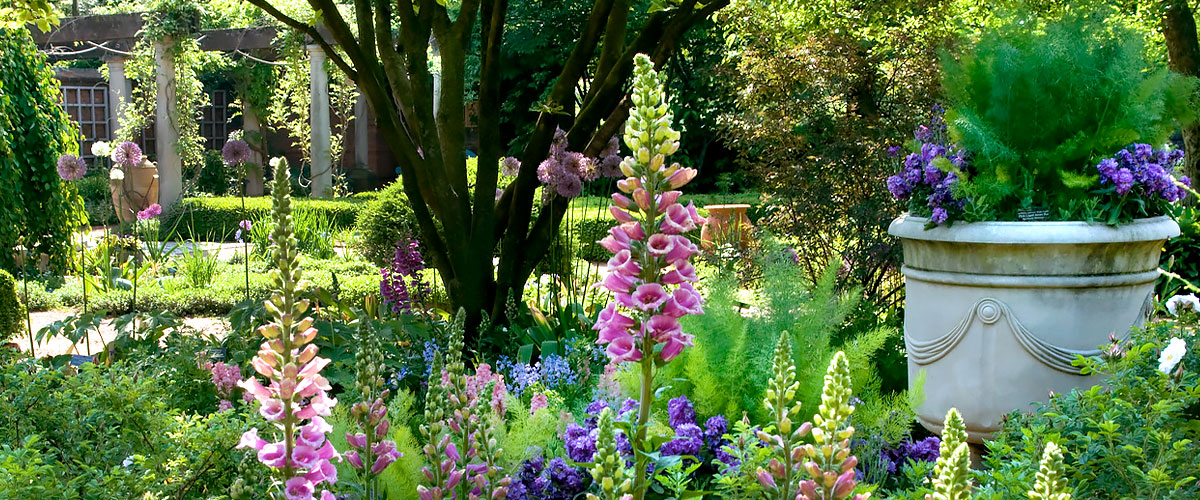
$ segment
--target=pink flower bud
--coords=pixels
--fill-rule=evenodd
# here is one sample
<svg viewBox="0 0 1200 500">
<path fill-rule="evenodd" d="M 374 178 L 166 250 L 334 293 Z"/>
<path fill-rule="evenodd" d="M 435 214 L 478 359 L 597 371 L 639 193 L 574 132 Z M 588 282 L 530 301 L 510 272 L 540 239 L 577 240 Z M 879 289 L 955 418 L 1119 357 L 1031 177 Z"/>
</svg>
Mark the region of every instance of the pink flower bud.
<svg viewBox="0 0 1200 500">
<path fill-rule="evenodd" d="M 417 490 L 420 500 L 434 500 L 432 492 L 427 488 L 423 485 L 418 485 Z M 429 479 L 431 482 L 433 479 L 431 476 Z"/>
<path fill-rule="evenodd" d="M 644 211 L 649 210 L 651 205 L 651 199 L 650 194 L 646 189 L 639 188 L 633 192 L 633 199 L 639 208 Z"/>
<path fill-rule="evenodd" d="M 833 495 L 835 499 L 843 499 L 849 496 L 853 491 L 855 487 L 855 470 L 849 470 L 839 475 L 832 488 Z"/>
<path fill-rule="evenodd" d="M 612 216 L 618 221 L 623 223 L 628 222 L 632 222 L 635 220 L 632 215 L 618 207 L 614 206 L 610 206 L 609 210 Z"/>
<path fill-rule="evenodd" d="M 850 456 L 842 463 L 841 469 L 843 472 L 852 470 L 856 467 L 858 463 L 858 459 L 854 456 Z"/>
<path fill-rule="evenodd" d="M 375 437 L 378 439 L 382 439 L 386 436 L 390 426 L 389 420 L 384 419 L 376 426 L 375 431 Z"/>
<path fill-rule="evenodd" d="M 758 481 L 761 486 L 765 488 L 775 488 L 776 484 L 772 475 L 762 469 L 758 469 L 756 476 Z"/>
<path fill-rule="evenodd" d="M 397 459 L 399 454 L 400 453 L 394 451 L 383 455 L 379 456 L 371 469 L 371 474 L 379 474 Z"/>
<path fill-rule="evenodd" d="M 681 168 L 671 175 L 667 180 L 668 184 L 671 189 L 676 189 L 690 182 L 698 173 L 695 169 L 689 168 Z"/>
<path fill-rule="evenodd" d="M 359 449 L 365 449 L 367 446 L 367 436 L 362 433 L 352 434 L 348 432 L 345 435 L 347 442 L 351 447 Z"/>
<path fill-rule="evenodd" d="M 450 473 L 446 484 L 448 489 L 452 489 L 457 486 L 462 479 L 464 471 L 460 469 L 456 469 Z"/>
<path fill-rule="evenodd" d="M 816 482 L 809 480 L 803 480 L 799 485 L 801 494 L 810 499 L 816 499 L 820 498 L 816 490 Z"/>
<path fill-rule="evenodd" d="M 629 209 L 633 205 L 633 201 L 629 198 L 619 193 L 613 193 L 612 198 L 613 202 L 620 208 Z"/>
<path fill-rule="evenodd" d="M 447 444 L 445 449 L 445 453 L 447 457 L 455 462 L 460 462 L 461 458 L 456 446 L 453 442 Z"/>
</svg>

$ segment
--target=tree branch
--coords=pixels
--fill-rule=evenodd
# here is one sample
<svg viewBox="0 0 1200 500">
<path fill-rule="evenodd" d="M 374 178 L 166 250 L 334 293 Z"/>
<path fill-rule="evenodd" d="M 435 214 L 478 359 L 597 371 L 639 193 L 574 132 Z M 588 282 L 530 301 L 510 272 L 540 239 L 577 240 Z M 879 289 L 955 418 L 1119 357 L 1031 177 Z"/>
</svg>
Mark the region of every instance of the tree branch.
<svg viewBox="0 0 1200 500">
<path fill-rule="evenodd" d="M 280 11 L 270 4 L 269 0 L 247 0 L 253 5 L 257 6 L 269 15 L 290 27 L 306 34 L 318 44 L 326 53 L 330 60 L 353 80 L 357 81 L 357 72 L 339 54 L 335 52 L 332 44 L 325 40 L 318 30 L 313 26 L 290 17 Z"/>
</svg>

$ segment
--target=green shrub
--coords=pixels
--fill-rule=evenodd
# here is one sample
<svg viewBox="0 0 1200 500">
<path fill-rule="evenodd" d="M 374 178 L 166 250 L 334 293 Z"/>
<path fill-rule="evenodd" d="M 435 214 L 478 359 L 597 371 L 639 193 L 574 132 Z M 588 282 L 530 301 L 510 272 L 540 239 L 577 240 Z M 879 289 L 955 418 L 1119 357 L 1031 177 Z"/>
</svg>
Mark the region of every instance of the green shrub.
<svg viewBox="0 0 1200 500">
<path fill-rule="evenodd" d="M 1181 230 L 1181 235 L 1170 240 L 1165 244 L 1161 258 L 1160 267 L 1178 275 L 1183 279 L 1195 285 L 1200 285 L 1200 212 L 1193 207 L 1187 207 L 1181 209 L 1176 218 Z M 1184 284 L 1177 280 L 1164 277 L 1160 277 L 1158 289 L 1160 297 L 1167 298 L 1178 293 L 1188 293 L 1184 288 Z"/>
<path fill-rule="evenodd" d="M 1133 333 L 1131 341 L 1121 343 L 1118 355 L 1076 361 L 1084 373 L 1099 373 L 1108 377 L 1104 384 L 1055 396 L 1031 414 L 1013 412 L 993 441 L 989 443 L 979 498 L 1019 498 L 1033 481 L 1045 443 L 1054 442 L 1063 449 L 1066 478 L 1079 499 L 1111 500 L 1133 498 L 1142 500 L 1200 498 L 1200 453 L 1196 453 L 1200 434 L 1200 358 L 1196 353 L 1194 337 L 1183 333 L 1174 321 L 1159 323 Z M 1159 353 L 1175 335 L 1192 344 L 1169 376 L 1159 371 Z"/>
<path fill-rule="evenodd" d="M 195 174 L 196 184 L 195 189 L 199 192 L 217 196 L 224 196 L 229 193 L 232 180 L 232 169 L 227 166 L 222 159 L 220 151 L 214 150 L 207 150 L 204 155 L 204 162 L 202 170 Z"/>
<path fill-rule="evenodd" d="M 208 241 L 234 241 L 239 222 L 243 220 L 255 221 L 269 217 L 271 202 L 269 197 L 246 198 L 246 208 L 243 212 L 240 197 L 213 197 L 211 198 L 188 198 L 184 200 L 182 209 L 166 216 L 162 223 L 164 227 L 176 227 L 177 237 L 182 240 L 193 239 Z M 305 212 L 320 213 L 329 220 L 332 226 L 339 229 L 352 227 L 360 211 L 364 209 L 366 204 L 360 200 L 352 198 L 331 199 L 333 200 L 297 198 L 293 202 L 293 212 Z"/>
<path fill-rule="evenodd" d="M 380 266 L 388 265 L 394 256 L 396 243 L 405 239 L 419 235 L 416 219 L 401 183 L 399 179 L 383 189 L 376 198 L 366 203 L 365 209 L 361 211 L 355 224 L 356 229 L 359 234 L 358 251 L 370 262 Z"/>
<path fill-rule="evenodd" d="M 1049 209 L 1054 220 L 1080 220 L 1087 203 L 1096 199 L 1098 161 L 1135 142 L 1161 145 L 1178 127 L 1178 122 L 1194 117 L 1187 100 L 1195 89 L 1195 81 L 1148 62 L 1141 36 L 1096 14 L 1085 10 L 1039 28 L 1037 19 L 1018 17 L 999 27 L 985 31 L 978 44 L 957 58 L 944 56 L 943 85 L 952 108 L 946 114 L 952 140 L 973 155 L 969 178 L 956 183 L 956 196 L 972 200 L 965 209 L 967 220 L 1018 220 L 1018 210 L 1030 208 Z"/>
<path fill-rule="evenodd" d="M 572 230 L 577 246 L 576 256 L 590 262 L 605 262 L 611 257 L 611 253 L 597 242 L 607 236 L 611 228 L 616 226 L 618 222 L 606 214 L 601 218 L 590 218 L 575 221 Z"/>
<path fill-rule="evenodd" d="M 84 202 L 89 222 L 94 225 L 101 224 L 114 224 L 118 222 L 116 212 L 113 208 L 109 181 L 104 171 L 96 171 L 94 175 L 90 170 L 88 175 L 74 184 Z"/>
<path fill-rule="evenodd" d="M 24 331 L 25 327 L 25 307 L 20 301 L 16 290 L 17 284 L 13 276 L 4 270 L 0 268 L 0 345 Z"/>
</svg>

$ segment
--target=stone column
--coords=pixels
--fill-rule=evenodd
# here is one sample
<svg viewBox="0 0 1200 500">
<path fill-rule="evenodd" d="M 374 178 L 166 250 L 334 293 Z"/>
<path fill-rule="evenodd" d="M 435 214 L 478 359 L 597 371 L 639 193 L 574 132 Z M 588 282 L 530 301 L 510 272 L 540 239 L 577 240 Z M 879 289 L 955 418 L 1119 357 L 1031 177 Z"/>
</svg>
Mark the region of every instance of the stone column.
<svg viewBox="0 0 1200 500">
<path fill-rule="evenodd" d="M 110 137 L 116 137 L 116 133 L 121 127 L 120 120 L 125 105 L 129 102 L 131 94 L 130 85 L 125 73 L 125 58 L 115 58 L 107 61 L 109 89 L 108 95 L 109 105 L 109 113 L 108 117 L 110 132 Z"/>
<path fill-rule="evenodd" d="M 310 153 L 311 197 L 329 197 L 332 186 L 332 164 L 330 154 L 331 131 L 328 86 L 328 77 L 324 65 L 326 56 L 320 46 L 307 46 L 310 57 L 310 98 L 311 102 L 310 115 Z"/>
<path fill-rule="evenodd" d="M 262 196 L 264 192 L 264 166 L 263 155 L 258 151 L 264 147 L 266 142 L 257 113 L 248 105 L 243 104 L 242 108 L 243 122 L 243 138 L 251 147 L 251 153 L 249 163 L 246 167 L 246 196 Z"/>
<path fill-rule="evenodd" d="M 157 166 L 159 171 L 159 204 L 167 207 L 179 201 L 182 194 L 182 168 L 178 145 L 180 135 L 176 118 L 179 112 L 176 107 L 176 94 L 175 65 L 173 56 L 166 50 L 171 44 L 170 39 L 154 43 L 156 68 L 156 121 L 155 125 L 156 137 Z"/>
<path fill-rule="evenodd" d="M 355 162 L 358 166 L 369 169 L 369 139 L 368 104 L 365 96 L 359 91 L 355 104 L 354 123 L 355 157 Z"/>
</svg>

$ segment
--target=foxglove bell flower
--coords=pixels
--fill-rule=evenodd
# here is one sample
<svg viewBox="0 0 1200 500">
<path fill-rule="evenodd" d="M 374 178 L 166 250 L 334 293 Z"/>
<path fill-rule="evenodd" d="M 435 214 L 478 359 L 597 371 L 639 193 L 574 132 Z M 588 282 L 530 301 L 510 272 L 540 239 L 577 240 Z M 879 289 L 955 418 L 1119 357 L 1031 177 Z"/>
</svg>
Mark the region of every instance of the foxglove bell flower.
<svg viewBox="0 0 1200 500">
<path fill-rule="evenodd" d="M 598 343 L 605 346 L 612 363 L 635 362 L 642 364 L 643 386 L 649 388 L 656 364 L 670 362 L 692 343 L 692 336 L 684 332 L 678 320 L 682 315 L 703 313 L 702 301 L 691 286 L 697 279 L 689 259 L 700 250 L 684 235 L 704 222 L 692 205 L 684 206 L 678 202 L 681 193 L 677 190 L 695 177 L 697 171 L 666 160 L 679 149 L 679 132 L 670 128 L 672 120 L 664 91 L 665 77 L 656 72 L 648 56 L 640 54 L 635 57 L 635 77 L 630 99 L 634 106 L 625 127 L 624 142 L 633 154 L 619 163 L 618 168 L 625 178 L 617 182 L 620 192 L 613 195 L 614 206 L 610 211 L 619 223 L 599 244 L 614 254 L 602 286 L 613 293 L 613 301 L 602 311 L 593 327 L 599 334 Z M 637 456 L 632 493 L 637 500 L 645 496 L 648 462 L 644 456 Z M 640 408 L 635 428 L 646 425 L 652 400 L 640 401 Z M 693 442 L 689 440 L 675 445 L 682 450 L 691 450 Z M 611 474 L 610 469 L 601 467 L 593 474 Z M 644 432 L 637 432 L 633 440 L 647 439 Z M 635 442 L 632 448 L 643 449 L 642 442 Z M 654 398 L 644 391 L 643 398 Z"/>
<path fill-rule="evenodd" d="M 303 286 L 291 216 L 290 190 L 286 161 L 278 161 L 273 188 L 275 229 L 273 234 L 275 270 L 271 273 L 278 287 L 264 304 L 273 321 L 257 330 L 266 338 L 252 364 L 258 373 L 265 376 L 270 383 L 264 387 L 253 375 L 237 384 L 260 402 L 260 412 L 270 423 L 276 440 L 272 442 L 259 437 L 259 430 L 252 428 L 244 433 L 238 447 L 257 449 L 259 461 L 272 469 L 272 473 L 283 485 L 287 499 L 310 500 L 323 483 L 334 484 L 337 480 L 335 469 L 329 461 L 339 455 L 325 436 L 333 428 L 324 421 L 337 401 L 326 396 L 331 384 L 319 372 L 330 360 L 317 356 L 317 345 L 309 344 L 316 336 L 312 318 L 304 316 L 310 305 L 308 300 L 299 298 Z M 333 498 L 330 492 L 322 491 L 321 499 Z"/>
</svg>

